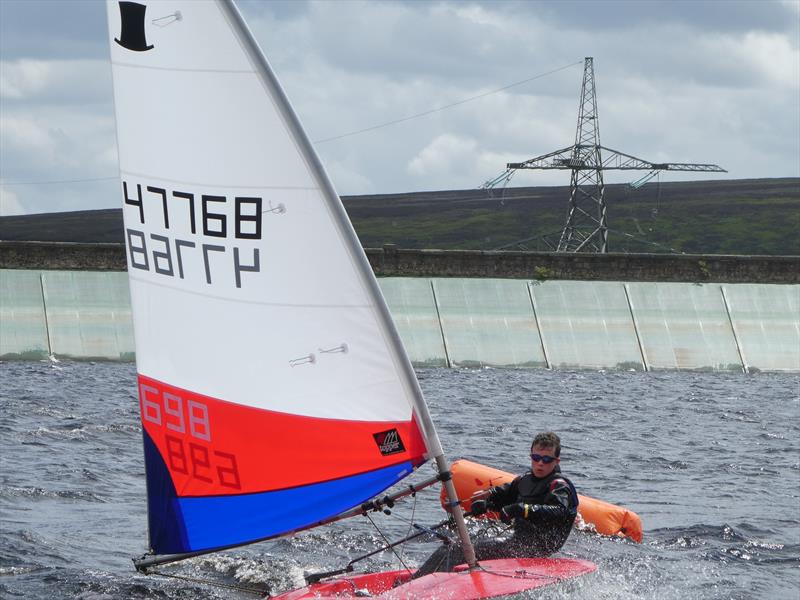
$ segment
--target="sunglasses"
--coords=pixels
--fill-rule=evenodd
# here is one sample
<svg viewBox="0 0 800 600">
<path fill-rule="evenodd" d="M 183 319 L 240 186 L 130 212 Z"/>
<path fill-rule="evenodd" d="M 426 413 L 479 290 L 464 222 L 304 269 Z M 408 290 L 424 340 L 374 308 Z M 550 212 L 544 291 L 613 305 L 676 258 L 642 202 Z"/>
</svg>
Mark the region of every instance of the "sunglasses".
<svg viewBox="0 0 800 600">
<path fill-rule="evenodd" d="M 545 464 L 550 464 L 558 458 L 552 456 L 540 455 L 541 454 L 531 453 L 530 456 L 532 461 L 537 462 L 541 462 Z"/>
</svg>

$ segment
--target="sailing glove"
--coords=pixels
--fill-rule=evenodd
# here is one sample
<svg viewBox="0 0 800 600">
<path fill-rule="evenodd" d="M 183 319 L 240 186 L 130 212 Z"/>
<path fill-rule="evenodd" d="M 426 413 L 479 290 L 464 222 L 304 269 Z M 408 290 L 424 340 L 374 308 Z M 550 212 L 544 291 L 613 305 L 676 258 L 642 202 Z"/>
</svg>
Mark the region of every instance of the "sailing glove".
<svg viewBox="0 0 800 600">
<path fill-rule="evenodd" d="M 478 516 L 482 515 L 486 513 L 488 509 L 487 501 L 482 499 L 473 501 L 471 505 L 470 516 Z"/>
<path fill-rule="evenodd" d="M 487 509 L 500 511 L 499 510 L 504 506 L 503 497 L 506 493 L 506 487 L 502 486 L 491 487 L 489 491 L 489 495 L 486 500 L 487 505 Z"/>
<path fill-rule="evenodd" d="M 532 513 L 538 507 L 520 503 L 517 503 L 504 506 L 500 512 L 500 519 L 505 523 L 511 523 L 514 518 L 523 518 L 527 519 L 528 515 Z"/>
</svg>

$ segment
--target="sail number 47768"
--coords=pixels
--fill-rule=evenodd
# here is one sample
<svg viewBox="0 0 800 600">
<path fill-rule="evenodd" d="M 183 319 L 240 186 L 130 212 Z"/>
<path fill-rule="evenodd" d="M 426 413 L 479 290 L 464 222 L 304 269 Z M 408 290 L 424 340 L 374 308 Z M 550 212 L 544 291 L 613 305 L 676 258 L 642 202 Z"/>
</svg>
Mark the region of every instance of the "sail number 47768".
<svg viewBox="0 0 800 600">
<path fill-rule="evenodd" d="M 140 383 L 141 413 L 143 421 L 159 427 L 163 436 L 163 448 L 170 471 L 174 475 L 180 474 L 206 483 L 239 490 L 241 486 L 236 458 L 235 454 L 210 449 L 211 439 L 211 428 L 208 406 L 204 403 L 182 397 L 178 395 Z"/>
<path fill-rule="evenodd" d="M 143 229 L 125 228 L 130 268 L 179 279 L 196 277 L 201 256 L 206 285 L 214 285 L 220 275 L 217 271 L 222 267 L 222 274 L 230 278 L 230 271 L 221 266 L 233 260 L 233 279 L 237 289 L 242 287 L 244 273 L 260 273 L 260 255 L 257 241 L 262 239 L 262 197 L 238 196 L 232 197 L 173 190 L 145 184 L 135 184 L 136 194 L 129 195 L 128 181 L 122 180 L 125 207 L 132 206 L 138 209 L 138 219 Z M 153 219 L 146 218 L 154 210 L 153 206 L 161 205 L 164 233 L 171 232 L 169 236 L 149 231 L 153 228 Z M 135 216 L 131 215 L 125 222 L 134 223 Z M 188 223 L 185 213 L 188 206 Z M 235 247 L 229 244 L 235 239 Z M 160 198 L 161 202 L 150 202 Z M 147 213 L 144 206 L 149 206 Z"/>
</svg>

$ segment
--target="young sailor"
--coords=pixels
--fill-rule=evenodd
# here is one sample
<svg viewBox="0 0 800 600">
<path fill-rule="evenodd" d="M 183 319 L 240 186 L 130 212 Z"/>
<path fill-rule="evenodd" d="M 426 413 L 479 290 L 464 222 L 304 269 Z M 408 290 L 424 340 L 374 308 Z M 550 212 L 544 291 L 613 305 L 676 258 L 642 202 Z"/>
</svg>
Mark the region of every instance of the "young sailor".
<svg viewBox="0 0 800 600">
<path fill-rule="evenodd" d="M 567 540 L 577 513 L 578 497 L 573 484 L 560 472 L 560 437 L 552 432 L 542 432 L 534 437 L 531 447 L 531 471 L 519 476 L 510 483 L 490 489 L 487 497 L 485 492 L 472 502 L 471 515 L 477 516 L 491 510 L 499 513 L 501 519 L 508 524 L 513 524 L 513 535 L 507 540 L 478 541 L 474 546 L 478 560 L 543 556 L 549 555 L 560 549 Z M 436 550 L 415 573 L 415 577 L 438 571 L 448 571 L 465 561 L 459 547 L 446 545 Z"/>
</svg>

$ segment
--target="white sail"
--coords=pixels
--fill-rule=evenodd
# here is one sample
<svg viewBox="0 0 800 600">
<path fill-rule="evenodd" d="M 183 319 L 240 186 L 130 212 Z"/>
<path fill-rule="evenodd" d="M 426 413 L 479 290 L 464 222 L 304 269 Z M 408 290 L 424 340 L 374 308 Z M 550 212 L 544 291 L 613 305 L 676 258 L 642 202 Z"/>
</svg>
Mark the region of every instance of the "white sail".
<svg viewBox="0 0 800 600">
<path fill-rule="evenodd" d="M 365 500 L 405 475 L 428 456 L 441 454 L 419 387 L 365 257 L 340 202 L 272 72 L 230 2 L 163 0 L 137 3 L 107 1 L 126 239 L 148 477 L 151 546 L 157 552 L 190 552 L 268 537 L 303 527 Z M 335 499 L 322 508 L 222 529 L 199 523 L 213 513 L 265 510 L 272 500 L 255 500 L 321 483 Z"/>
</svg>

